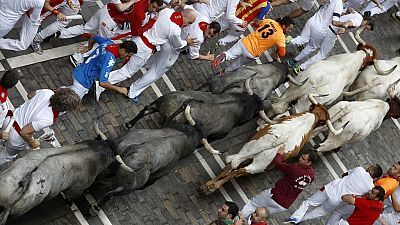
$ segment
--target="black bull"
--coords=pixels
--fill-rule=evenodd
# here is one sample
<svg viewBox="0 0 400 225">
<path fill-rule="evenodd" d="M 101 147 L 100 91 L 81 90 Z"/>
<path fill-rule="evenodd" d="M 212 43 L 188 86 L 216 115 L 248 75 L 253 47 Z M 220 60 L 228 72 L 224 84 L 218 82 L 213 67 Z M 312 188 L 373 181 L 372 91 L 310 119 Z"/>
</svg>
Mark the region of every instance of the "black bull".
<svg viewBox="0 0 400 225">
<path fill-rule="evenodd" d="M 262 108 L 262 100 L 256 95 L 250 95 L 242 93 L 238 93 L 214 94 L 206 92 L 194 91 L 175 91 L 162 96 L 146 107 L 133 119 L 125 124 L 130 129 L 141 118 L 147 115 L 157 112 L 161 115 L 161 119 L 160 123 L 163 124 L 173 121 L 179 123 L 185 123 L 186 119 L 183 112 L 187 106 L 191 106 L 191 115 L 199 128 L 200 127 L 203 135 L 211 139 L 221 138 L 231 131 L 234 126 L 246 123 L 256 116 Z"/>
</svg>

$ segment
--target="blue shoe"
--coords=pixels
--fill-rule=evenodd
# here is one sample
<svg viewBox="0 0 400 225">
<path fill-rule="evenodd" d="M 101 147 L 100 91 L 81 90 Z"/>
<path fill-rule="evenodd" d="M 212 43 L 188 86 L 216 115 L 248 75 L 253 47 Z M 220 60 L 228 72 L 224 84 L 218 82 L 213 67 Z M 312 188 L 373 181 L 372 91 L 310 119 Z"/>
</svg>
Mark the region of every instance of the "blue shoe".
<svg viewBox="0 0 400 225">
<path fill-rule="evenodd" d="M 296 221 L 298 221 L 294 218 L 290 217 L 285 221 L 282 223 L 287 224 L 297 224 Z"/>
<path fill-rule="evenodd" d="M 137 96 L 133 98 L 130 98 L 130 101 L 135 104 L 141 104 L 141 101 L 139 97 Z"/>
</svg>

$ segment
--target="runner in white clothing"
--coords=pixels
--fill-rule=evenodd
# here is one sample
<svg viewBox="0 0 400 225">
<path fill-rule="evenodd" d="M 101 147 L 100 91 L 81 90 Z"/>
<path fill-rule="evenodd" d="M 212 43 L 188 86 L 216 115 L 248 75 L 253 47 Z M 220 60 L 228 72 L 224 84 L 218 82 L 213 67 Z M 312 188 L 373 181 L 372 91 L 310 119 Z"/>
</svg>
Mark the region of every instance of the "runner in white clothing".
<svg viewBox="0 0 400 225">
<path fill-rule="evenodd" d="M 303 45 L 308 43 L 306 47 L 302 51 L 295 59 L 289 62 L 290 66 L 294 67 L 296 73 L 300 72 L 300 66 L 296 63 L 300 60 L 299 56 L 302 57 L 301 59 L 317 49 L 321 44 L 323 39 L 331 30 L 334 26 L 343 27 L 344 23 L 340 21 L 340 17 L 343 12 L 343 0 L 329 0 L 329 2 L 321 7 L 306 23 L 300 35 L 293 39 L 290 43 L 297 46 Z"/>
<path fill-rule="evenodd" d="M 371 16 L 378 14 L 381 14 L 386 12 L 396 4 L 399 0 L 379 0 L 381 4 L 377 5 L 376 3 L 372 2 L 371 2 L 361 11 L 364 15 L 364 13 L 369 11 Z"/>
<path fill-rule="evenodd" d="M 309 55 L 313 48 L 319 48 L 318 53 L 300 65 L 300 70 L 305 70 L 318 61 L 325 59 L 333 48 L 337 39 L 338 39 L 338 35 L 342 35 L 346 32 L 346 28 L 357 28 L 361 26 L 363 30 L 369 30 L 373 31 L 374 23 L 370 18 L 367 20 L 363 20 L 363 16 L 359 13 L 355 11 L 340 17 L 340 22 L 343 23 L 343 27 L 333 26 L 329 26 L 330 29 L 320 42 L 314 41 L 313 45 L 309 45 L 300 52 L 295 58 L 296 62 L 300 61 L 304 58 Z"/>
<path fill-rule="evenodd" d="M 12 125 L 9 137 L 5 143 L 6 149 L 0 152 L 0 165 L 5 163 L 14 159 L 20 151 L 25 149 L 29 143 L 33 150 L 40 147 L 39 141 L 32 136 L 43 129 L 52 125 L 60 114 L 68 110 L 73 110 L 78 107 L 80 100 L 78 95 L 70 89 L 65 88 L 61 88 L 55 91 L 48 89 L 37 90 L 37 91 L 28 95 L 30 99 L 20 106 L 12 113 L 15 120 Z M 7 117 L 4 126 L 10 121 L 10 117 Z"/>
<path fill-rule="evenodd" d="M 54 34 L 58 31 L 67 26 L 72 20 L 67 20 L 67 16 L 77 15 L 80 10 L 80 5 L 83 5 L 83 0 L 46 0 L 43 8 L 39 22 L 40 23 L 47 18 L 53 15 L 57 18 L 56 21 L 51 24 L 44 29 L 37 33 L 33 40 L 31 44 L 34 51 L 39 54 L 44 54 L 40 44 L 44 39 Z"/>
<path fill-rule="evenodd" d="M 303 221 L 320 217 L 325 215 L 331 212 L 342 202 L 341 197 L 342 195 L 347 194 L 361 195 L 366 193 L 374 187 L 373 179 L 381 177 L 383 172 L 379 164 L 370 165 L 367 170 L 361 167 L 357 167 L 351 170 L 341 179 L 337 179 L 329 183 L 323 187 L 306 200 L 302 202 L 300 206 L 285 223 L 290 223 L 297 224 Z M 318 207 L 309 212 L 308 211 L 310 206 Z"/>
<path fill-rule="evenodd" d="M 6 71 L 0 80 L 0 127 L 2 127 L 8 111 L 9 109 L 7 102 L 8 94 L 8 89 L 12 88 L 13 87 L 18 83 L 19 79 L 19 71 L 15 69 L 11 69 L 13 70 Z M 8 137 L 8 131 L 6 131 L 5 126 L 0 132 L 0 139 L 6 140 Z"/>
<path fill-rule="evenodd" d="M 196 19 L 196 12 L 191 9 L 185 9 L 181 12 L 175 12 L 175 10 L 168 8 L 164 8 L 159 14 L 159 16 L 153 27 L 146 31 L 141 36 L 135 37 L 132 40 L 136 43 L 138 50 L 137 54 L 133 55 L 128 62 L 128 63 L 118 70 L 114 71 L 110 73 L 110 80 L 112 77 L 112 83 L 117 83 L 129 78 L 141 68 L 148 60 L 154 51 L 158 50 L 165 43 L 169 42 L 174 49 L 180 49 L 188 45 L 196 44 L 196 42 L 193 38 L 189 37 L 185 40 L 181 40 L 181 28 L 193 23 Z M 128 96 L 135 104 L 140 102 L 137 97 L 141 91 L 140 87 L 132 84 L 129 91 Z"/>
<path fill-rule="evenodd" d="M 193 4 L 194 8 L 201 14 L 207 16 L 211 22 L 216 21 L 221 25 L 221 30 L 231 29 L 236 30 L 244 30 L 247 26 L 247 22 L 240 19 L 236 16 L 236 10 L 240 0 L 210 0 L 207 4 L 201 3 L 197 3 Z"/>
<path fill-rule="evenodd" d="M 40 24 L 36 22 L 38 22 L 40 18 L 41 11 L 43 7 L 45 0 L 1 0 L 0 3 L 0 49 L 19 50 L 28 48 Z M 21 17 L 23 17 L 23 21 L 22 27 L 20 31 L 20 40 L 2 38 L 13 28 Z M 26 47 L 23 40 L 30 40 Z"/>
<path fill-rule="evenodd" d="M 379 224 L 386 225 L 390 225 L 399 224 L 400 222 L 400 188 L 397 188 L 395 192 L 391 195 L 391 198 L 387 198 L 384 202 L 384 206 L 385 204 L 384 210 L 378 219 L 374 224 L 375 225 L 381 225 Z"/>
</svg>

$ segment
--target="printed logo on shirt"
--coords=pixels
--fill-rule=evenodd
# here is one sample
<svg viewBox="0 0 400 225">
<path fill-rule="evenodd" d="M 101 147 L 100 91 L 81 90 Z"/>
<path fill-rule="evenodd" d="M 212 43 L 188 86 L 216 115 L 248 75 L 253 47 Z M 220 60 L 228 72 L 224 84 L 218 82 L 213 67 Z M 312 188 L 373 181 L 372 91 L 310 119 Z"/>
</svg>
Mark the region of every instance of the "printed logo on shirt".
<svg viewBox="0 0 400 225">
<path fill-rule="evenodd" d="M 115 62 L 112 58 L 111 58 L 108 63 L 108 64 L 107 68 L 112 67 L 114 66 Z"/>
<path fill-rule="evenodd" d="M 294 187 L 302 190 L 305 189 L 306 186 L 312 182 L 312 181 L 311 177 L 307 175 L 302 175 L 304 176 L 301 176 L 296 179 L 295 178 L 296 185 L 295 183 Z"/>
<path fill-rule="evenodd" d="M 95 52 L 92 56 L 88 57 L 86 61 L 85 60 L 85 64 L 88 64 L 92 59 L 96 58 L 99 54 L 99 48 L 97 48 Z"/>
<path fill-rule="evenodd" d="M 104 76 L 107 80 L 109 76 L 109 72 L 106 72 Z"/>
</svg>

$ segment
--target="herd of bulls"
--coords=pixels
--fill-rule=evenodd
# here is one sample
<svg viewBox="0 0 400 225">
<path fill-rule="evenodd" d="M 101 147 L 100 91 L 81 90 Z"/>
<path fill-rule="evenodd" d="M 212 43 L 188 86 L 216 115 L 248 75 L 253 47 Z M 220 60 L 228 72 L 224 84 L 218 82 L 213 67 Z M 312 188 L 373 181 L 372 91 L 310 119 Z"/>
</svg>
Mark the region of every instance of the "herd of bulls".
<svg viewBox="0 0 400 225">
<path fill-rule="evenodd" d="M 330 151 L 345 144 L 361 140 L 380 127 L 383 120 L 391 117 L 398 118 L 400 114 L 400 90 L 397 86 L 400 80 L 400 56 L 389 60 L 376 60 L 376 49 L 366 44 L 358 37 L 360 43 L 356 52 L 331 56 L 305 70 L 295 79 L 289 75 L 287 65 L 275 62 L 241 68 L 235 72 L 213 77 L 208 83 L 201 86 L 198 91 L 178 91 L 162 96 L 146 107 L 133 119 L 126 124 L 126 128 L 132 128 L 139 119 L 149 114 L 159 112 L 161 129 L 131 129 L 128 133 L 116 140 L 108 140 L 95 124 L 95 130 L 99 138 L 57 148 L 32 151 L 15 161 L 0 174 L 0 224 L 5 224 L 9 216 L 14 217 L 24 213 L 46 200 L 54 197 L 62 192 L 70 200 L 79 196 L 94 183 L 106 189 L 105 200 L 115 194 L 127 194 L 146 185 L 153 177 L 158 177 L 160 172 L 176 165 L 177 161 L 189 155 L 201 144 L 212 154 L 219 154 L 207 141 L 221 138 L 227 134 L 236 126 L 250 121 L 259 115 L 264 122 L 260 122 L 257 131 L 248 143 L 237 153 L 226 158 L 228 164 L 218 176 L 204 184 L 201 188 L 207 194 L 212 193 L 232 178 L 249 174 L 259 173 L 268 168 L 280 146 L 285 144 L 284 160 L 296 156 L 303 146 L 314 136 L 329 129 L 330 132 L 324 141 L 315 148 L 319 151 Z M 281 97 L 272 97 L 271 92 L 286 82 L 291 82 Z M 291 115 L 279 115 L 288 111 Z"/>
</svg>

